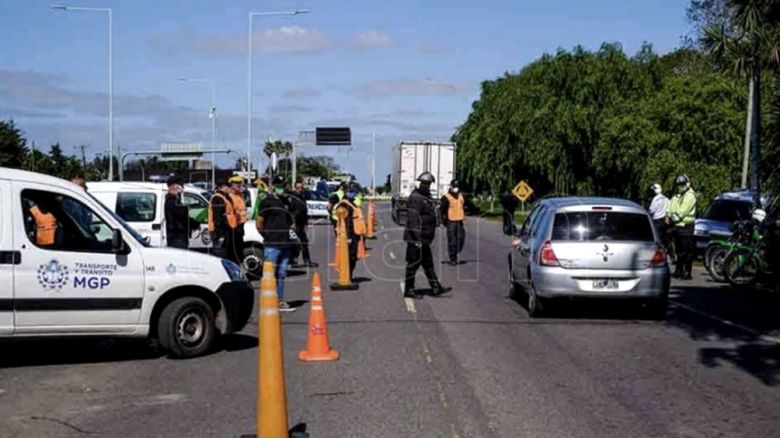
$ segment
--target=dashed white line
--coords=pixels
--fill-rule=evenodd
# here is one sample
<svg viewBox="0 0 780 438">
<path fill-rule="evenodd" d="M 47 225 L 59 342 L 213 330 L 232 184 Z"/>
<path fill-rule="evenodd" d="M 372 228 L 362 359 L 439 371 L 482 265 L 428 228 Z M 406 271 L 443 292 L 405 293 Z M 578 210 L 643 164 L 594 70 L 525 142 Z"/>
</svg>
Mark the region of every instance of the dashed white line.
<svg viewBox="0 0 780 438">
<path fill-rule="evenodd" d="M 404 298 L 405 305 L 407 310 L 409 313 L 416 314 L 416 309 L 415 305 L 414 300 L 413 298 Z M 404 282 L 400 282 L 399 284 L 402 295 L 404 292 Z"/>
<path fill-rule="evenodd" d="M 386 234 L 383 234 L 383 236 L 384 240 L 388 240 L 389 238 L 390 237 Z"/>
<path fill-rule="evenodd" d="M 764 335 L 757 331 L 741 324 L 706 313 L 681 303 L 673 301 L 673 304 L 690 312 L 710 319 L 725 325 L 736 328 L 758 338 L 760 340 L 771 343 L 780 344 L 780 338 L 774 336 Z"/>
<path fill-rule="evenodd" d="M 389 257 L 393 260 L 397 259 L 396 258 L 396 256 L 393 251 L 389 251 Z"/>
</svg>

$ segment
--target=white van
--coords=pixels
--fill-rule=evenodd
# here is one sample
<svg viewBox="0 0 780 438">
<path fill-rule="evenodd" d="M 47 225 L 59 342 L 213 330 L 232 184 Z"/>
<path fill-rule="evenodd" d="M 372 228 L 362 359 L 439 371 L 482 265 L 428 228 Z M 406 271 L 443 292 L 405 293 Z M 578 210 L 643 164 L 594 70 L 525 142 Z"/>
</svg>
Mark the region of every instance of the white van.
<svg viewBox="0 0 780 438">
<path fill-rule="evenodd" d="M 206 352 L 217 335 L 240 331 L 248 321 L 254 303 L 254 293 L 238 265 L 229 261 L 191 251 L 153 247 L 123 220 L 78 186 L 51 176 L 5 168 L 0 168 L 0 324 L 0 337 L 92 335 L 143 337 L 156 338 L 165 349 L 175 356 L 192 357 Z"/>
<path fill-rule="evenodd" d="M 167 242 L 166 233 L 164 207 L 167 185 L 163 183 L 129 182 L 91 182 L 87 184 L 89 192 L 136 230 L 154 246 L 166 246 Z M 200 229 L 193 232 L 189 241 L 189 249 L 206 251 L 213 246 L 207 228 L 207 217 L 208 202 L 202 195 L 200 189 L 186 184 L 182 196 L 182 201 L 190 210 L 191 219 L 201 223 Z M 260 277 L 262 269 L 263 253 L 263 240 L 253 221 L 248 221 L 244 226 L 244 239 L 245 247 L 242 266 L 252 277 Z M 251 213 L 251 204 L 247 207 Z"/>
</svg>

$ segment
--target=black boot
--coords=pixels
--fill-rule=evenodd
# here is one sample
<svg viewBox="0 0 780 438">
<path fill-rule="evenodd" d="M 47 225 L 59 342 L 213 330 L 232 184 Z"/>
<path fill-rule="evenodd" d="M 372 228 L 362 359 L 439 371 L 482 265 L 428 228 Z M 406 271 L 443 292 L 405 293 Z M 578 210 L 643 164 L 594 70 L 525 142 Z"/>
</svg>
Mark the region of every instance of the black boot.
<svg viewBox="0 0 780 438">
<path fill-rule="evenodd" d="M 431 284 L 432 292 L 432 296 L 439 296 L 449 292 L 452 290 L 452 287 L 447 287 L 443 286 L 436 280 L 430 282 Z"/>
<path fill-rule="evenodd" d="M 418 299 L 422 297 L 421 296 L 414 288 L 415 287 L 410 287 L 406 286 L 404 290 L 403 297 L 406 298 Z"/>
</svg>

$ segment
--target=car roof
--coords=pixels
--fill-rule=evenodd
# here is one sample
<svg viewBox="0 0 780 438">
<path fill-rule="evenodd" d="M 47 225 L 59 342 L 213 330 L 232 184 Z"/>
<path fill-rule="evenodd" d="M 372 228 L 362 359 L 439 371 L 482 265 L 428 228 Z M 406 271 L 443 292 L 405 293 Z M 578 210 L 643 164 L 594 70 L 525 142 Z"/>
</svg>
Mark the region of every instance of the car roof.
<svg viewBox="0 0 780 438">
<path fill-rule="evenodd" d="M 569 207 L 584 206 L 602 206 L 619 207 L 625 209 L 636 210 L 640 212 L 644 212 L 641 206 L 634 202 L 626 199 L 603 197 L 555 197 L 551 198 L 545 198 L 539 201 L 557 210 Z"/>
<path fill-rule="evenodd" d="M 746 202 L 752 202 L 754 193 L 752 190 L 736 190 L 738 191 L 723 192 L 716 196 L 715 200 L 730 200 Z"/>
<path fill-rule="evenodd" d="M 63 185 L 69 188 L 79 187 L 67 180 L 45 174 L 10 168 L 0 167 L 0 179 L 6 179 L 16 181 L 22 181 L 39 183 L 63 186 Z"/>
</svg>

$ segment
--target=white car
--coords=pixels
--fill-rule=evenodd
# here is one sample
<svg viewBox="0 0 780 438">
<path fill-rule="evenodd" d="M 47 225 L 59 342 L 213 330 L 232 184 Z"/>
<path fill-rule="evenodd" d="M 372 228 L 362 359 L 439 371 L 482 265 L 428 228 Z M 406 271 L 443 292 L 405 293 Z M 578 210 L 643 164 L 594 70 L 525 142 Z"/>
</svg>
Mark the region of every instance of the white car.
<svg viewBox="0 0 780 438">
<path fill-rule="evenodd" d="M 239 266 L 230 261 L 195 252 L 153 246 L 116 214 L 83 189 L 67 181 L 45 175 L 0 167 L 0 211 L 4 212 L 0 226 L 0 337 L 95 335 L 156 338 L 173 356 L 190 357 L 202 354 L 210 348 L 216 335 L 239 331 L 246 325 L 253 307 L 254 293 Z"/>
<path fill-rule="evenodd" d="M 87 184 L 89 192 L 97 198 L 107 207 L 116 213 L 154 246 L 166 246 L 166 229 L 164 221 L 164 201 L 168 185 L 160 183 L 130 182 L 96 182 Z M 200 189 L 185 184 L 182 201 L 189 208 L 191 219 L 201 223 L 199 230 L 194 231 L 190 237 L 189 249 L 207 251 L 212 248 L 212 240 L 207 228 L 207 217 L 208 201 L 201 194 Z M 242 268 L 252 277 L 259 277 L 262 271 L 263 251 L 263 238 L 256 229 L 254 221 L 250 219 L 244 226 L 244 255 L 241 261 Z M 247 203 L 248 213 L 252 212 L 252 205 Z"/>
</svg>

